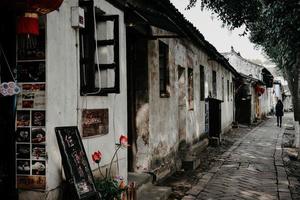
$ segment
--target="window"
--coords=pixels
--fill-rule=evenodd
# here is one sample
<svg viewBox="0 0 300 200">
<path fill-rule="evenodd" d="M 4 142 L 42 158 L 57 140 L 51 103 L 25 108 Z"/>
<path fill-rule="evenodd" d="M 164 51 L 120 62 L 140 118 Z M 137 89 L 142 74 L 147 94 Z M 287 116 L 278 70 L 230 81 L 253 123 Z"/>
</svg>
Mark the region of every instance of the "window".
<svg viewBox="0 0 300 200">
<path fill-rule="evenodd" d="M 224 89 L 225 89 L 224 86 L 225 82 L 224 84 L 224 77 L 222 77 L 222 101 L 224 101 L 225 92 Z"/>
<path fill-rule="evenodd" d="M 229 101 L 230 93 L 230 89 L 229 80 L 227 80 L 227 101 Z"/>
<path fill-rule="evenodd" d="M 104 12 L 94 7 L 93 1 L 81 1 L 80 5 L 85 9 L 86 27 L 80 30 L 80 80 L 81 95 L 106 95 L 109 93 L 119 93 L 119 21 L 119 15 L 104 15 Z M 94 24 L 96 22 L 96 30 Z"/>
<path fill-rule="evenodd" d="M 200 101 L 204 101 L 205 95 L 205 77 L 204 70 L 204 66 L 200 66 Z"/>
<path fill-rule="evenodd" d="M 188 69 L 188 96 L 189 110 L 193 110 L 194 108 L 194 94 L 193 79 L 193 69 L 189 68 Z"/>
<path fill-rule="evenodd" d="M 231 91 L 231 96 L 232 94 L 231 102 L 233 99 L 233 95 L 234 97 L 233 90 L 233 82 L 230 83 L 231 87 L 230 85 Z"/>
<path fill-rule="evenodd" d="M 168 58 L 169 50 L 168 45 L 164 43 L 161 41 L 159 41 L 159 77 L 160 93 L 160 97 L 168 97 L 170 96 L 170 92 L 169 71 L 168 62 L 169 56 Z"/>
<path fill-rule="evenodd" d="M 213 89 L 212 87 L 213 91 L 213 97 L 217 98 L 217 84 L 216 77 L 217 79 L 216 75 L 216 71 L 213 70 L 212 73 L 212 85 Z"/>
</svg>

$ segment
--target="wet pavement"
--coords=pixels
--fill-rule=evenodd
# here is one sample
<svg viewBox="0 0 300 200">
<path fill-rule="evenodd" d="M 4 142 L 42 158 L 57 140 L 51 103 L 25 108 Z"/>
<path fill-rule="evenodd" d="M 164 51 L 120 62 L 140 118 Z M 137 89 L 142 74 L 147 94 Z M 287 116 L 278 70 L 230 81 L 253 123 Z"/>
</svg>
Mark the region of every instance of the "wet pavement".
<svg viewBox="0 0 300 200">
<path fill-rule="evenodd" d="M 300 195 L 299 187 L 299 178 L 300 172 L 298 167 L 300 166 L 298 161 L 291 162 L 286 152 L 286 147 L 282 148 L 283 141 L 284 137 L 285 127 L 291 126 L 292 120 L 292 114 L 285 114 L 284 121 L 282 128 L 276 126 L 276 121 L 275 117 L 271 117 L 253 129 L 248 131 L 243 135 L 226 151 L 220 155 L 216 161 L 212 163 L 208 170 L 195 173 L 190 172 L 193 176 L 193 182 L 189 182 L 190 185 L 185 193 L 184 197 L 174 196 L 170 199 L 177 199 L 222 200 L 236 199 L 259 200 L 272 200 L 278 199 L 282 200 L 299 199 Z M 173 184 L 169 183 L 170 187 Z"/>
</svg>

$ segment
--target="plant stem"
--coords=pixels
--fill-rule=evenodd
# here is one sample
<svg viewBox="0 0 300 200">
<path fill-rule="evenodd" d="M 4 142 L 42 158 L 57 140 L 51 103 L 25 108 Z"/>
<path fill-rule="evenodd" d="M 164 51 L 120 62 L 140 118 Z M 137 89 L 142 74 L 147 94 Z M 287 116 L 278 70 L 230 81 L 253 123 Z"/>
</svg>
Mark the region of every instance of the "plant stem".
<svg viewBox="0 0 300 200">
<path fill-rule="evenodd" d="M 101 171 L 100 166 L 99 162 L 98 164 L 97 162 L 98 166 L 98 169 L 100 173 L 100 175 L 103 177 L 101 178 L 105 178 Z"/>
<path fill-rule="evenodd" d="M 121 145 L 118 145 L 118 148 L 116 149 L 114 154 L 110 163 L 109 172 L 108 176 L 110 177 L 111 173 L 111 170 L 112 164 L 116 155 L 118 151 L 121 147 Z"/>
</svg>

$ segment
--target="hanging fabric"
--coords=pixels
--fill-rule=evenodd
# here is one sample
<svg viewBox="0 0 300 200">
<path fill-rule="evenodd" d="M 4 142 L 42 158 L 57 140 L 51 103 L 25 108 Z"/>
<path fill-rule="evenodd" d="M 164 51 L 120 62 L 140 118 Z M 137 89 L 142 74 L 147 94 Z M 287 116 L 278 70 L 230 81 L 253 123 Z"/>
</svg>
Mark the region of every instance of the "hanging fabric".
<svg viewBox="0 0 300 200">
<path fill-rule="evenodd" d="M 11 70 L 11 68 L 9 64 L 6 56 L 1 44 L 0 45 L 0 59 L 2 59 L 3 58 L 8 69 L 13 80 L 14 81 L 8 82 L 2 82 L 0 85 L 0 94 L 3 96 L 12 96 L 16 94 L 19 94 L 21 90 L 19 86 L 18 86 Z"/>
</svg>

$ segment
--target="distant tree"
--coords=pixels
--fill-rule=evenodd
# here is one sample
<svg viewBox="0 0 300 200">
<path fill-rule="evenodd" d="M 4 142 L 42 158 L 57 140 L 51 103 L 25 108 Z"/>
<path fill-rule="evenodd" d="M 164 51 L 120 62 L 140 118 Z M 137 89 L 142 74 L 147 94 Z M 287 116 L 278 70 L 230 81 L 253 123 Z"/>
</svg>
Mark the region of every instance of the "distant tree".
<svg viewBox="0 0 300 200">
<path fill-rule="evenodd" d="M 217 15 L 220 20 L 231 29 L 238 28 L 245 26 L 245 33 L 249 33 L 250 37 L 250 41 L 262 47 L 264 51 L 268 56 L 281 70 L 289 85 L 293 99 L 294 112 L 295 120 L 300 121 L 300 0 L 216 0 L 190 0 L 188 7 L 189 8 L 193 7 L 196 3 L 201 3 L 202 9 L 207 8 Z"/>
</svg>

